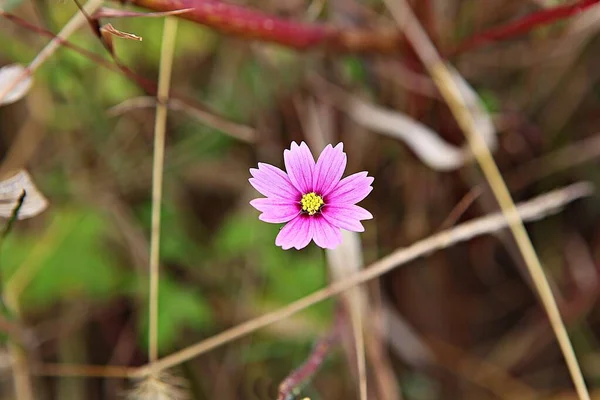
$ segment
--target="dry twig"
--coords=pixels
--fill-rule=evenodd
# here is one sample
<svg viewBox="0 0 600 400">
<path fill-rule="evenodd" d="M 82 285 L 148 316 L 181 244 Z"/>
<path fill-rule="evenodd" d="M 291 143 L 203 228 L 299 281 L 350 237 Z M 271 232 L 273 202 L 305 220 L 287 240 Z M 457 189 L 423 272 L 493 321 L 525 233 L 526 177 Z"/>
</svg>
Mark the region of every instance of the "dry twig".
<svg viewBox="0 0 600 400">
<path fill-rule="evenodd" d="M 111 366 L 105 367 L 112 369 L 109 374 L 102 374 L 97 370 L 98 366 L 78 365 L 60 365 L 60 376 L 86 376 L 86 371 L 93 371 L 95 376 L 118 377 L 139 377 L 148 376 L 152 371 L 164 370 L 180 364 L 200 355 L 300 312 L 311 306 L 337 295 L 351 288 L 377 278 L 393 269 L 436 251 L 485 234 L 496 232 L 508 226 L 509 222 L 502 213 L 495 213 L 457 226 L 451 229 L 445 230 L 404 248 L 399 249 L 362 270 L 358 273 L 330 285 L 281 308 L 236 326 L 207 339 L 171 354 L 157 361 L 152 368 L 148 365 L 133 369 Z M 575 200 L 591 195 L 593 190 L 591 184 L 581 182 L 545 194 L 518 205 L 517 210 L 519 217 L 524 221 L 538 220 L 557 212 L 567 204 Z M 53 370 L 41 366 L 36 372 L 41 375 L 55 375 Z M 122 368 L 122 373 L 117 369 Z"/>
</svg>

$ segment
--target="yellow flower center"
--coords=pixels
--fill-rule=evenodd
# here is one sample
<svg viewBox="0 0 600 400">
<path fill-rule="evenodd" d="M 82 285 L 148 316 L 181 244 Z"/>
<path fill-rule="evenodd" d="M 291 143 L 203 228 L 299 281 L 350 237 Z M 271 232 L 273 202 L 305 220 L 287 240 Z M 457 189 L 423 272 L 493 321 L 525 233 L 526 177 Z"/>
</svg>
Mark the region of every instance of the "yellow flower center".
<svg viewBox="0 0 600 400">
<path fill-rule="evenodd" d="M 310 215 L 316 214 L 321 208 L 324 204 L 322 197 L 313 192 L 311 192 L 304 195 L 301 200 L 302 211 L 306 212 Z"/>
</svg>

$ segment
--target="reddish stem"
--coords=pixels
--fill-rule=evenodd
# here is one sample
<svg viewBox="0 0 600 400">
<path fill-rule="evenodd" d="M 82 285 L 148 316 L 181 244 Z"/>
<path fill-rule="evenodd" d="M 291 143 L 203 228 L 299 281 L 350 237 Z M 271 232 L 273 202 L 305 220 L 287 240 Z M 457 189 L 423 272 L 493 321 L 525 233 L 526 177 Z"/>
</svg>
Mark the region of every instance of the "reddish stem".
<svg viewBox="0 0 600 400">
<path fill-rule="evenodd" d="M 312 377 L 321 365 L 331 350 L 333 344 L 337 335 L 331 335 L 320 340 L 315 346 L 309 357 L 305 362 L 305 363 L 291 373 L 280 385 L 277 400 L 291 400 L 299 389 L 303 385 Z"/>
<path fill-rule="evenodd" d="M 398 30 L 382 31 L 342 28 L 323 24 L 295 22 L 245 7 L 231 4 L 218 0 L 129 0 L 132 4 L 156 11 L 169 12 L 185 9 L 191 10 L 180 15 L 180 17 L 208 26 L 216 30 L 245 38 L 275 43 L 301 50 L 323 47 L 331 50 L 353 52 L 367 52 L 389 54 L 398 53 L 403 36 Z M 466 40 L 449 53 L 451 55 L 470 50 L 495 41 L 526 33 L 539 26 L 552 23 L 583 11 L 599 2 L 600 0 L 580 0 L 573 4 L 560 6 L 533 13 L 508 24 L 500 26 L 478 34 Z"/>
<path fill-rule="evenodd" d="M 301 50 L 313 49 L 319 47 L 340 51 L 359 52 L 393 53 L 398 51 L 402 35 L 396 28 L 389 31 L 378 31 L 354 29 L 344 29 L 324 24 L 297 22 L 285 19 L 260 11 L 216 0 L 130 0 L 132 4 L 152 10 L 164 12 L 185 9 L 191 10 L 178 16 L 210 27 L 221 32 L 246 38 L 275 43 Z"/>
<path fill-rule="evenodd" d="M 335 29 L 315 24 L 304 24 L 275 18 L 264 13 L 240 6 L 215 0 L 132 0 L 133 4 L 154 10 L 171 11 L 175 8 L 182 9 L 192 9 L 188 12 L 181 14 L 182 18 L 191 20 L 224 32 L 265 41 L 283 42 L 293 47 L 303 49 L 316 46 L 335 33 Z"/>
<path fill-rule="evenodd" d="M 599 2 L 600 0 L 580 0 L 573 4 L 554 7 L 530 14 L 517 20 L 501 26 L 495 27 L 471 37 L 459 44 L 451 53 L 452 55 L 471 50 L 475 48 L 491 42 L 526 33 L 539 26 L 549 24 L 570 17 L 587 9 Z"/>
<path fill-rule="evenodd" d="M 300 389 L 305 385 L 321 366 L 326 358 L 330 353 L 333 347 L 339 340 L 344 321 L 344 316 L 341 308 L 336 309 L 336 315 L 333 328 L 328 334 L 317 342 L 307 360 L 299 367 L 290 373 L 281 383 L 279 387 L 277 400 L 292 400 Z"/>
</svg>

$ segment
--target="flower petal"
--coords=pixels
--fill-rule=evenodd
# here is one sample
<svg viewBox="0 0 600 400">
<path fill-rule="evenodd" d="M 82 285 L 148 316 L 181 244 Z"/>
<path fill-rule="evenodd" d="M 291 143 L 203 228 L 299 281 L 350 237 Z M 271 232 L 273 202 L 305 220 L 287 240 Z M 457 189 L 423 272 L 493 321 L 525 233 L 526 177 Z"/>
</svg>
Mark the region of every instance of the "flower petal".
<svg viewBox="0 0 600 400">
<path fill-rule="evenodd" d="M 346 204 L 327 204 L 322 211 L 322 216 L 330 223 L 336 227 L 355 232 L 363 232 L 364 228 L 360 222 L 360 220 L 372 219 L 373 218 L 372 214 L 363 208 L 356 205 Z"/>
<path fill-rule="evenodd" d="M 333 204 L 354 204 L 363 200 L 372 190 L 373 177 L 367 177 L 367 172 L 359 172 L 342 179 L 332 191 L 328 195 L 326 201 Z"/>
<path fill-rule="evenodd" d="M 287 173 L 292 183 L 300 193 L 305 194 L 313 190 L 313 172 L 315 165 L 314 159 L 307 145 L 302 141 L 299 147 L 295 142 L 292 142 L 290 150 L 284 150 L 284 161 Z"/>
<path fill-rule="evenodd" d="M 287 250 L 293 247 L 299 250 L 307 246 L 311 240 L 313 235 L 312 218 L 299 215 L 286 224 L 280 231 L 276 239 L 275 244 L 285 250 Z"/>
<path fill-rule="evenodd" d="M 259 169 L 250 169 L 250 173 L 255 178 L 250 178 L 249 181 L 255 189 L 265 196 L 294 201 L 298 201 L 301 194 L 294 186 L 285 172 L 278 168 L 268 164 L 262 163 L 258 164 Z"/>
<path fill-rule="evenodd" d="M 282 223 L 290 221 L 300 213 L 300 209 L 298 204 L 286 200 L 282 200 L 275 198 L 260 198 L 250 201 L 251 205 L 262 213 L 259 217 L 260 220 L 271 223 Z"/>
<path fill-rule="evenodd" d="M 330 224 L 325 218 L 321 217 L 313 218 L 313 238 L 315 243 L 320 247 L 328 249 L 332 249 L 336 247 L 342 243 L 342 237 L 340 229 Z"/>
<path fill-rule="evenodd" d="M 339 143 L 335 148 L 330 145 L 327 145 L 320 155 L 316 164 L 313 177 L 313 190 L 322 196 L 327 195 L 339 182 L 346 167 L 347 159 L 346 155 L 343 151 L 343 144 Z"/>
</svg>

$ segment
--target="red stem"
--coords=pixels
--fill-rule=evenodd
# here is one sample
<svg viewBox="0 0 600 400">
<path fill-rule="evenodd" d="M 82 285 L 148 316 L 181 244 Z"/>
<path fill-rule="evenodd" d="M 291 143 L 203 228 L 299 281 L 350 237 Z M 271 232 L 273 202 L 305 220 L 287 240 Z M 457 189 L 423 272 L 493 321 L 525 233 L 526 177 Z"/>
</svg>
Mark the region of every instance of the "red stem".
<svg viewBox="0 0 600 400">
<path fill-rule="evenodd" d="M 177 16 L 193 21 L 212 28 L 219 31 L 244 38 L 276 43 L 300 50 L 314 49 L 320 47 L 339 51 L 389 53 L 398 52 L 402 35 L 396 28 L 389 31 L 378 31 L 354 29 L 348 30 L 325 24 L 297 22 L 285 19 L 260 11 L 228 3 L 218 0 L 129 0 L 132 4 L 152 10 L 165 12 L 186 9 L 190 10 Z"/>
<path fill-rule="evenodd" d="M 312 47 L 322 42 L 336 32 L 334 29 L 320 25 L 299 23 L 278 19 L 264 13 L 247 8 L 215 0 L 133 0 L 132 3 L 149 9 L 164 11 L 172 11 L 175 7 L 179 9 L 193 9 L 188 12 L 180 14 L 181 18 L 188 19 L 224 32 L 267 41 L 283 42 L 293 47 L 301 49 Z"/>
<path fill-rule="evenodd" d="M 539 11 L 502 26 L 495 27 L 473 36 L 459 44 L 451 53 L 453 55 L 474 49 L 488 43 L 513 36 L 524 34 L 539 26 L 549 24 L 570 17 L 591 7 L 600 1 L 600 0 L 580 0 L 573 4 L 560 6 Z"/>
<path fill-rule="evenodd" d="M 338 51 L 392 54 L 399 52 L 402 36 L 398 30 L 382 31 L 341 28 L 324 24 L 296 22 L 245 7 L 231 4 L 218 0 L 129 0 L 132 4 L 156 11 L 175 11 L 185 9 L 192 9 L 179 16 L 222 32 L 250 39 L 276 43 L 300 50 L 312 49 L 320 47 Z M 477 34 L 463 42 L 448 54 L 452 55 L 470 50 L 495 41 L 526 33 L 539 26 L 552 23 L 583 11 L 599 2 L 600 0 L 580 0 L 573 4 L 560 6 L 533 13 L 508 24 L 493 28 L 487 31 Z"/>
<path fill-rule="evenodd" d="M 336 314 L 333 328 L 328 334 L 317 342 L 307 360 L 299 367 L 290 373 L 281 383 L 279 387 L 277 400 L 292 400 L 303 385 L 305 385 L 321 366 L 331 351 L 333 347 L 339 340 L 344 321 L 344 315 L 341 308 L 337 307 Z"/>
</svg>

